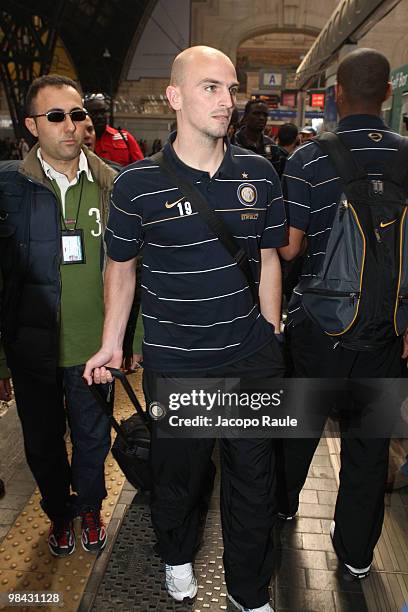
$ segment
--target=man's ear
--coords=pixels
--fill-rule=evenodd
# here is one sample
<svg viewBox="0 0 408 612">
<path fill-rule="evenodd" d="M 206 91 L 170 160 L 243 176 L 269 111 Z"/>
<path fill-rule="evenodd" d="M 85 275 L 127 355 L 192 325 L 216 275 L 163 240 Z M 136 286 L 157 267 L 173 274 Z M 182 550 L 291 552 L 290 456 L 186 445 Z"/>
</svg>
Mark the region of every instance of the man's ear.
<svg viewBox="0 0 408 612">
<path fill-rule="evenodd" d="M 173 110 L 177 111 L 181 109 L 181 96 L 179 88 L 175 86 L 169 85 L 166 89 L 166 96 L 170 105 Z"/>
<path fill-rule="evenodd" d="M 337 82 L 335 85 L 335 101 L 337 102 L 339 98 L 339 95 L 341 98 L 342 91 L 341 84 L 340 86 Z"/>
<path fill-rule="evenodd" d="M 392 87 L 392 83 L 389 81 L 387 84 L 386 94 L 385 97 L 384 101 L 390 98 L 391 97 L 393 92 Z"/>
<path fill-rule="evenodd" d="M 30 117 L 26 117 L 24 121 L 26 127 L 32 135 L 38 138 L 38 134 L 37 125 L 35 119 L 34 119 Z"/>
<path fill-rule="evenodd" d="M 343 87 L 339 84 L 336 83 L 335 88 L 335 102 L 338 110 L 341 114 L 341 109 L 346 103 L 347 105 L 347 97 L 345 94 Z"/>
</svg>

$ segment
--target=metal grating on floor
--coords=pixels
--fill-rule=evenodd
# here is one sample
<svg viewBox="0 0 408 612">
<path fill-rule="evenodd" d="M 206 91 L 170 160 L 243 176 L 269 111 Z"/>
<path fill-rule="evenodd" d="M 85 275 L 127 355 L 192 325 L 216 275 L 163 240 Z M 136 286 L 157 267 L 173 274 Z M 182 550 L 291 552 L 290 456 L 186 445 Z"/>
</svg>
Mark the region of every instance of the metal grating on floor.
<svg viewBox="0 0 408 612">
<path fill-rule="evenodd" d="M 337 494 L 337 464 L 330 455 L 338 452 L 340 446 L 329 439 L 322 439 L 315 454 L 304 489 L 301 493 L 299 514 L 293 521 L 277 522 L 274 537 L 276 550 L 274 575 L 271 585 L 271 600 L 277 612 L 392 612 L 401 612 L 408 601 L 408 490 L 404 489 L 386 496 L 386 514 L 383 533 L 376 550 L 372 573 L 365 581 L 354 581 L 344 572 L 333 550 L 329 532 Z M 153 612 L 215 612 L 235 610 L 227 600 L 222 561 L 223 550 L 219 509 L 219 493 L 217 480 L 207 521 L 204 543 L 195 562 L 195 570 L 199 587 L 197 598 L 191 605 L 174 603 L 165 593 L 163 564 L 154 550 L 155 538 L 150 522 L 150 514 L 146 498 L 136 497 L 139 501 L 128 508 L 105 573 L 91 607 L 84 607 L 83 612 Z"/>
<path fill-rule="evenodd" d="M 141 497 L 141 503 L 135 503 L 129 507 L 114 547 L 106 572 L 95 599 L 92 610 L 96 612 L 135 612 L 201 612 L 208 611 L 215 612 L 229 610 L 226 595 L 226 589 L 223 577 L 222 553 L 223 549 L 219 512 L 210 511 L 207 520 L 205 543 L 195 562 L 195 571 L 198 582 L 198 595 L 192 604 L 180 604 L 170 599 L 163 588 L 164 580 L 163 563 L 154 550 L 155 538 L 151 525 L 149 508 Z"/>
</svg>

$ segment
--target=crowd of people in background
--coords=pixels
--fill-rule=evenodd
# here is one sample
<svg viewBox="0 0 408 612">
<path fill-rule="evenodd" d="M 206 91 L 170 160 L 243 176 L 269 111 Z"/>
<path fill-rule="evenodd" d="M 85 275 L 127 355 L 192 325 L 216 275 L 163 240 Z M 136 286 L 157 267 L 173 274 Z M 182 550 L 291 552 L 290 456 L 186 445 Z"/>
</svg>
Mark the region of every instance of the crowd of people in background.
<svg viewBox="0 0 408 612">
<path fill-rule="evenodd" d="M 299 128 L 293 123 L 285 123 L 279 126 L 278 131 L 274 137 L 272 127 L 267 124 L 269 111 L 267 104 L 257 99 L 251 99 L 247 103 L 242 114 L 235 107 L 227 134 L 231 142 L 250 149 L 268 158 L 273 164 L 279 175 L 282 175 L 284 165 L 283 160 L 300 145 L 316 136 L 317 130 L 309 125 Z M 109 103 L 103 94 L 98 93 L 87 96 L 84 103 L 89 113 L 86 122 L 85 144 L 102 158 L 118 164 L 118 170 L 122 166 L 156 153 L 162 149 L 162 139 L 156 138 L 150 143 L 144 138 L 136 139 L 128 130 L 108 125 Z M 0 139 L 0 160 L 24 160 L 31 147 L 25 138 L 14 138 L 7 136 Z M 171 131 L 176 128 L 172 125 Z"/>
</svg>

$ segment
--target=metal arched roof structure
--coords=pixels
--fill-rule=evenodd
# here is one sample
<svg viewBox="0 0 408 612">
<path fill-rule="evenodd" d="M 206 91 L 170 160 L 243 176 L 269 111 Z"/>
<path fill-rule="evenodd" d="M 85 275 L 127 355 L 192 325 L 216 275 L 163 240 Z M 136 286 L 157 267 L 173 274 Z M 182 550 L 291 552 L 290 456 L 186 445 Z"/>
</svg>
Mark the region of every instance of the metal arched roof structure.
<svg viewBox="0 0 408 612">
<path fill-rule="evenodd" d="M 308 52 L 297 70 L 296 77 L 299 88 L 305 88 L 313 78 L 331 64 L 342 46 L 346 44 L 355 44 L 373 27 L 391 11 L 402 0 L 342 0 L 337 6 L 323 29 Z"/>
<path fill-rule="evenodd" d="M 61 39 L 78 75 L 79 80 L 84 91 L 108 91 L 115 94 L 128 63 L 129 50 L 133 49 L 155 5 L 158 0 L 2 0 L 0 12 L 0 50 L 1 78 L 5 88 L 14 125 L 21 124 L 23 100 L 28 87 L 32 79 L 49 71 L 57 37 Z"/>
<path fill-rule="evenodd" d="M 141 32 L 157 0 L 13 0 L 2 0 L 2 12 L 6 10 L 17 22 L 37 15 L 45 22 L 52 22 L 64 44 L 73 62 L 83 89 L 96 90 L 102 85 L 101 78 L 106 78 L 100 68 L 105 49 L 108 49 L 111 57 L 111 75 L 114 91 L 117 88 L 128 51 L 137 33 Z M 55 20 L 55 11 L 59 14 Z"/>
</svg>

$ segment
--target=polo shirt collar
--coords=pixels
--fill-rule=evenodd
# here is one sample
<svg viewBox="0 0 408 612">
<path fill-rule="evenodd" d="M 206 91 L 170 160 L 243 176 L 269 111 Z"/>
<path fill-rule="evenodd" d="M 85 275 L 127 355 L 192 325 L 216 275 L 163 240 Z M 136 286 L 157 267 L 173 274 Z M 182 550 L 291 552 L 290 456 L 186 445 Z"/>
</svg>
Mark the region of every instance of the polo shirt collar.
<svg viewBox="0 0 408 612">
<path fill-rule="evenodd" d="M 209 180 L 209 172 L 194 168 L 187 165 L 179 158 L 174 150 L 173 145 L 175 139 L 177 135 L 177 131 L 173 131 L 170 135 L 168 140 L 163 149 L 163 153 L 171 163 L 175 166 L 175 170 L 180 172 L 184 178 L 190 179 L 196 181 L 205 180 Z M 225 178 L 230 178 L 234 176 L 234 168 L 237 164 L 233 157 L 232 149 L 228 139 L 225 136 L 224 141 L 226 148 L 225 154 L 220 166 L 212 178 L 212 179 L 224 177 Z"/>
<path fill-rule="evenodd" d="M 68 180 L 64 174 L 56 170 L 42 158 L 41 150 L 40 146 L 37 150 L 37 156 L 45 174 L 50 180 L 56 180 L 58 183 L 62 179 Z M 94 180 L 86 157 L 83 151 L 81 150 L 79 158 L 79 164 L 77 174 L 75 178 L 68 184 L 72 185 L 76 184 L 82 172 L 86 173 L 87 178 L 90 182 L 94 182 Z"/>
<path fill-rule="evenodd" d="M 388 126 L 384 122 L 381 117 L 375 115 L 363 114 L 356 114 L 344 117 L 339 121 L 337 129 L 339 131 L 349 129 L 365 129 L 363 128 L 389 130 Z"/>
</svg>

